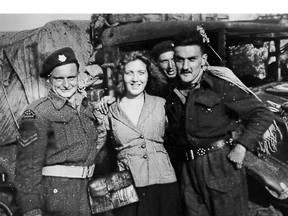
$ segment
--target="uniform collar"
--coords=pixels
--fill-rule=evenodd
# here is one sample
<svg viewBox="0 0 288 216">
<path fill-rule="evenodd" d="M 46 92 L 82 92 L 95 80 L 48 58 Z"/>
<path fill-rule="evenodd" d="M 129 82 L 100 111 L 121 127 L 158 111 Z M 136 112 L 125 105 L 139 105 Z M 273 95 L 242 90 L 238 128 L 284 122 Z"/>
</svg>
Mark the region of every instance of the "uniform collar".
<svg viewBox="0 0 288 216">
<path fill-rule="evenodd" d="M 63 98 L 59 96 L 51 89 L 48 94 L 48 98 L 54 106 L 54 107 L 59 110 L 69 101 L 65 98 Z"/>
<path fill-rule="evenodd" d="M 201 82 L 202 83 L 209 84 L 207 85 L 211 88 L 213 88 L 214 84 L 213 80 L 209 73 L 206 71 L 204 71 L 203 76 Z"/>
<path fill-rule="evenodd" d="M 54 107 L 58 110 L 62 109 L 65 104 L 70 105 L 72 107 L 73 107 L 72 104 L 70 104 L 66 98 L 61 97 L 58 95 L 51 89 L 48 94 L 48 98 L 52 103 Z M 80 108 L 80 106 L 83 100 L 84 96 L 82 95 L 78 92 L 76 92 L 77 96 L 76 94 L 75 103 L 76 107 Z"/>
</svg>

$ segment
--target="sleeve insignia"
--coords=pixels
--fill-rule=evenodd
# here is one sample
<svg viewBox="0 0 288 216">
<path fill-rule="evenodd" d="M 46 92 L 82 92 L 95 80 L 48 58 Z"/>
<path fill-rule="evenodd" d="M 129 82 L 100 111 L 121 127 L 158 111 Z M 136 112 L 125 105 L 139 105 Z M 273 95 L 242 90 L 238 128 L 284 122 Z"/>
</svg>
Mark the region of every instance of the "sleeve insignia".
<svg viewBox="0 0 288 216">
<path fill-rule="evenodd" d="M 24 147 L 28 146 L 29 144 L 37 140 L 38 138 L 37 134 L 35 134 L 30 137 L 26 139 L 20 138 L 18 140 L 19 143 Z"/>
<path fill-rule="evenodd" d="M 19 138 L 18 136 L 18 142 L 24 147 L 28 146 L 30 144 L 38 139 L 37 127 L 35 121 L 36 120 L 25 119 L 21 122 L 19 130 L 20 136 Z"/>
<path fill-rule="evenodd" d="M 30 110 L 26 110 L 23 114 L 22 118 L 25 119 L 32 119 L 36 118 L 36 115 L 34 111 L 29 109 Z"/>
</svg>

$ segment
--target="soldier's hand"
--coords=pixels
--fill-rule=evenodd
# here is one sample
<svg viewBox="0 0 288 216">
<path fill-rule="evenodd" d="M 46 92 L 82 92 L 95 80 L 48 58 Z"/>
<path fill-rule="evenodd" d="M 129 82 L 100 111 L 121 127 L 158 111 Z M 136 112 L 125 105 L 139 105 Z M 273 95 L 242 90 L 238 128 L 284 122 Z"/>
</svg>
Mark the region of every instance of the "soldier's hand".
<svg viewBox="0 0 288 216">
<path fill-rule="evenodd" d="M 100 111 L 101 113 L 106 115 L 107 114 L 109 109 L 108 110 L 109 105 L 111 105 L 116 99 L 115 97 L 111 96 L 104 96 L 100 101 L 98 105 L 96 105 L 96 109 Z"/>
<path fill-rule="evenodd" d="M 246 148 L 240 144 L 236 144 L 231 150 L 228 155 L 229 156 L 227 156 L 229 160 L 235 164 L 236 168 L 237 169 L 241 169 L 243 164 L 243 162 L 246 152 Z"/>
</svg>

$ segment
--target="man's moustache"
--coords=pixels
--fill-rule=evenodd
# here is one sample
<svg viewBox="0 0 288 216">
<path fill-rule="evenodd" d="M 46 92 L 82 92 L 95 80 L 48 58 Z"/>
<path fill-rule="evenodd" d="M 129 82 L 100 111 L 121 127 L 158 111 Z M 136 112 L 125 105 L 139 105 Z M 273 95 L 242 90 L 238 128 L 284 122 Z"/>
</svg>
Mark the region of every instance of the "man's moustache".
<svg viewBox="0 0 288 216">
<path fill-rule="evenodd" d="M 185 73 L 192 73 L 192 71 L 188 70 L 182 70 L 181 69 L 180 74 Z"/>
</svg>

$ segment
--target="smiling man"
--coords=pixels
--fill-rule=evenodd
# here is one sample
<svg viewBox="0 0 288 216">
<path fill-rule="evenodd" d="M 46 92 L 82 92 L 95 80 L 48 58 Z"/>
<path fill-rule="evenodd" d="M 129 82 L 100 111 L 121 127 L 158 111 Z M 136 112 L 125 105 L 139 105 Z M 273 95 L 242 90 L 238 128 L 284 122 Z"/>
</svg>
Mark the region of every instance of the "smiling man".
<svg viewBox="0 0 288 216">
<path fill-rule="evenodd" d="M 20 123 L 20 136 L 18 140 L 18 151 L 16 161 L 16 180 L 17 194 L 20 207 L 24 216 L 37 215 L 69 215 L 74 216 L 85 215 L 90 215 L 90 211 L 87 192 L 87 183 L 89 178 L 93 175 L 95 160 L 100 150 L 104 144 L 104 140 L 97 139 L 101 133 L 97 133 L 99 125 L 84 97 L 77 91 L 78 85 L 79 64 L 72 48 L 66 47 L 51 53 L 44 61 L 40 76 L 47 79 L 51 88 L 47 97 L 38 99 L 30 104 L 22 116 Z"/>
<path fill-rule="evenodd" d="M 165 76 L 168 80 L 173 79 L 175 78 L 177 74 L 174 59 L 174 45 L 173 41 L 169 40 L 165 41 L 163 41 L 157 44 L 152 48 L 151 53 L 152 57 L 156 60 L 157 64 L 161 71 Z"/>
</svg>

